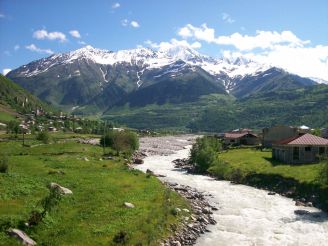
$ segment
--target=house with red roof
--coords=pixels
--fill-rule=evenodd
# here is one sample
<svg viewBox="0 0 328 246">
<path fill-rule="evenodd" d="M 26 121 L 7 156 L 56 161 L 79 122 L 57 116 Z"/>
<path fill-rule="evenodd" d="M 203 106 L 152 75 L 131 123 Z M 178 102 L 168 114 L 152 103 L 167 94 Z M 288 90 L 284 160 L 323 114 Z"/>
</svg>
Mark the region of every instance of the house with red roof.
<svg viewBox="0 0 328 246">
<path fill-rule="evenodd" d="M 277 142 L 272 145 L 272 158 L 281 161 L 285 163 L 294 164 L 298 164 L 313 163 L 319 161 L 319 155 L 328 155 L 328 140 L 308 133 L 307 134 L 291 137 Z"/>
<path fill-rule="evenodd" d="M 244 132 L 229 132 L 224 134 L 224 141 L 225 145 L 255 145 L 259 144 L 259 139 L 257 135 L 253 133 L 246 131 Z"/>
</svg>

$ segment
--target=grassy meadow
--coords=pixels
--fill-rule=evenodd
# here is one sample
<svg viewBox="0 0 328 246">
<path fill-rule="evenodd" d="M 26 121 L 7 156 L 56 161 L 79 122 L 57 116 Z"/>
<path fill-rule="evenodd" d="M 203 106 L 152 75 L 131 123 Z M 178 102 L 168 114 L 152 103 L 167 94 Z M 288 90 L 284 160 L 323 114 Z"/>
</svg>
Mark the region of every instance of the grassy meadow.
<svg viewBox="0 0 328 246">
<path fill-rule="evenodd" d="M 281 163 L 278 161 L 272 159 L 272 155 L 271 151 L 263 151 L 257 150 L 253 148 L 242 148 L 238 149 L 232 149 L 222 153 L 219 155 L 222 160 L 228 163 L 233 168 L 242 170 L 244 172 L 248 173 L 253 172 L 267 174 L 275 174 L 280 175 L 287 178 L 292 178 L 301 182 L 306 182 L 310 183 L 316 181 L 322 168 L 322 164 L 318 163 L 314 164 L 298 165 L 293 165 Z"/>
<path fill-rule="evenodd" d="M 41 144 L 31 138 L 26 141 L 32 147 L 22 147 L 21 141 L 14 141 L 0 142 L 0 154 L 6 155 L 9 160 L 9 172 L 0 174 L 0 245 L 20 245 L 15 239 L 9 238 L 5 232 L 10 227 L 21 228 L 40 245 L 116 245 L 113 241 L 114 236 L 121 232 L 126 234 L 126 245 L 158 245 L 158 240 L 168 235 L 183 217 L 183 214 L 175 216 L 170 212 L 175 208 L 189 208 L 187 202 L 181 197 L 165 188 L 156 178 L 128 168 L 123 157 L 117 157 L 113 160 L 102 160 L 102 148 L 97 146 L 79 144 L 73 141 L 60 142 L 49 144 Z M 73 191 L 72 195 L 62 196 L 58 204 L 47 214 L 40 224 L 27 228 L 23 225 L 30 217 L 32 211 L 41 209 L 41 200 L 49 194 L 47 186 L 51 182 L 55 182 Z M 123 206 L 124 202 L 134 203 L 135 208 L 130 209 Z"/>
</svg>

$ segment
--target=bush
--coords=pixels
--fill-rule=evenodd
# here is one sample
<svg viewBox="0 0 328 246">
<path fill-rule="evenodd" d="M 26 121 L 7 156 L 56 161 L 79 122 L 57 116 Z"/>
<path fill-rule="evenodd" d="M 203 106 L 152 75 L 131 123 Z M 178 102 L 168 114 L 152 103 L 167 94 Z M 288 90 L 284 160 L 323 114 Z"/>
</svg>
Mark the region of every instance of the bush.
<svg viewBox="0 0 328 246">
<path fill-rule="evenodd" d="M 44 143 L 44 144 L 48 144 L 50 141 L 50 136 L 48 132 L 47 131 L 43 131 L 41 132 L 37 135 L 36 139 Z"/>
<path fill-rule="evenodd" d="M 193 144 L 190 154 L 190 160 L 191 162 L 194 166 L 196 171 L 200 173 L 206 173 L 209 168 L 217 160 L 218 152 L 222 149 L 222 145 L 220 141 L 213 137 L 202 137 L 204 138 L 199 138 L 197 139 L 195 144 Z"/>
<path fill-rule="evenodd" d="M 6 156 L 2 155 L 0 157 L 0 173 L 7 173 L 9 168 L 8 159 Z"/>
<path fill-rule="evenodd" d="M 100 143 L 102 146 L 109 147 L 116 151 L 118 156 L 120 151 L 121 153 L 122 151 L 126 153 L 131 154 L 136 150 L 139 148 L 139 142 L 137 134 L 134 133 L 130 131 L 111 131 L 110 132 L 106 134 L 106 136 L 101 138 Z"/>
<path fill-rule="evenodd" d="M 218 158 L 217 158 L 210 168 L 208 170 L 209 173 L 213 175 L 217 178 L 221 180 L 225 180 L 226 179 L 228 174 L 230 171 L 231 167 L 225 162 Z"/>
</svg>

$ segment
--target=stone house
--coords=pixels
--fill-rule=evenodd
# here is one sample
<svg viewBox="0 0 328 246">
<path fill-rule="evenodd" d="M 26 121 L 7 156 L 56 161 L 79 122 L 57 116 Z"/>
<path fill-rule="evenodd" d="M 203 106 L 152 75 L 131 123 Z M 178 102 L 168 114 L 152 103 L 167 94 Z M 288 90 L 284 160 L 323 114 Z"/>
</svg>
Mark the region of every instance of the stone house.
<svg viewBox="0 0 328 246">
<path fill-rule="evenodd" d="M 294 137 L 288 138 L 275 143 L 272 146 L 272 158 L 288 164 L 298 164 L 313 163 L 319 161 L 319 155 L 328 155 L 328 140 L 317 136 L 312 135 L 307 133 L 308 134 L 301 135 Z"/>
<path fill-rule="evenodd" d="M 224 134 L 224 144 L 227 145 L 255 145 L 259 144 L 259 139 L 257 135 L 252 133 L 246 132 L 230 132 Z"/>
<path fill-rule="evenodd" d="M 273 126 L 275 127 L 265 128 L 262 131 L 262 147 L 268 148 L 272 147 L 272 144 L 276 142 L 281 141 L 288 138 L 295 137 L 299 136 L 299 133 L 298 128 L 294 127 L 286 126 Z"/>
</svg>

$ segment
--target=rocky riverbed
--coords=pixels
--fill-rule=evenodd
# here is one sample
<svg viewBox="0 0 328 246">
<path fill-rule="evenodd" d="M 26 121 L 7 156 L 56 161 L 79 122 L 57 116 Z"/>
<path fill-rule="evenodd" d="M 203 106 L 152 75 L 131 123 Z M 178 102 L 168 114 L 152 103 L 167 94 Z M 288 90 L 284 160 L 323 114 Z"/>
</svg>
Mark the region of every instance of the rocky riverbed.
<svg viewBox="0 0 328 246">
<path fill-rule="evenodd" d="M 175 167 L 174 160 L 187 158 L 191 144 L 196 136 L 175 136 L 169 137 L 148 138 L 141 139 L 141 151 L 148 156 L 143 159 L 144 163 L 140 165 L 135 165 L 136 168 L 145 172 L 148 170 L 159 177 L 163 182 L 174 184 L 178 184 L 176 187 L 192 191 L 193 189 L 204 197 L 207 204 L 215 208 L 210 210 L 212 218 L 218 222 L 214 224 L 209 223 L 206 228 L 204 233 L 195 234 L 194 236 L 198 237 L 195 244 L 203 246 L 238 245 L 327 245 L 328 231 L 328 218 L 327 214 L 313 207 L 297 206 L 292 199 L 281 196 L 277 194 L 243 185 L 233 184 L 228 181 L 219 181 L 207 176 L 191 174 L 179 167 Z M 178 234 L 165 243 L 168 245 L 178 245 L 192 243 L 188 241 L 184 242 Z M 205 204 L 204 207 L 210 207 Z"/>
</svg>

